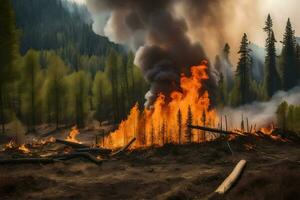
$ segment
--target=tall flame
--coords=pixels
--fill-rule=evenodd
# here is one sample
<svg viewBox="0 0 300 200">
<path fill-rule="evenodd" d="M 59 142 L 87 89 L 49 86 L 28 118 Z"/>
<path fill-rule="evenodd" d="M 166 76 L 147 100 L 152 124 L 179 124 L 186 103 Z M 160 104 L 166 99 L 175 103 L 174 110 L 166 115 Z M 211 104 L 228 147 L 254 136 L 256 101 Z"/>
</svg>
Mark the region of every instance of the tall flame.
<svg viewBox="0 0 300 200">
<path fill-rule="evenodd" d="M 186 135 L 187 131 L 191 132 L 190 142 L 202 142 L 212 138 L 212 135 L 206 134 L 205 132 L 192 130 L 187 130 L 188 117 L 190 123 L 198 125 L 214 126 L 217 120 L 217 116 L 216 111 L 210 109 L 210 100 L 208 91 L 204 90 L 202 85 L 203 81 L 209 79 L 207 72 L 207 61 L 200 65 L 191 67 L 191 76 L 188 77 L 182 74 L 180 82 L 181 92 L 175 91 L 170 95 L 171 98 L 170 102 L 166 102 L 165 96 L 163 94 L 159 94 L 152 108 L 148 109 L 146 108 L 142 111 L 139 110 L 138 105 L 135 105 L 132 109 L 127 119 L 121 122 L 118 129 L 105 138 L 105 147 L 114 148 L 121 147 L 135 137 L 137 141 L 133 146 L 133 148 L 156 145 L 160 146 L 166 143 L 183 143 L 188 141 Z"/>
</svg>

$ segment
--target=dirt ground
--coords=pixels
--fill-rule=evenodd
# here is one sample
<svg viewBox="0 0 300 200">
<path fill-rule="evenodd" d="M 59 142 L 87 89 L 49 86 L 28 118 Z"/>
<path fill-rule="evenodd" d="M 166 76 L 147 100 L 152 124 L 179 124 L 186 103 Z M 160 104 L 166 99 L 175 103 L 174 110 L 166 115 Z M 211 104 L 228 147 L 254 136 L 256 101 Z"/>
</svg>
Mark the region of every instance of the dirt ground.
<svg viewBox="0 0 300 200">
<path fill-rule="evenodd" d="M 228 175 L 240 159 L 246 159 L 248 163 L 237 185 L 224 196 L 215 197 L 211 199 L 284 200 L 300 199 L 300 145 L 296 144 L 253 138 L 241 138 L 230 142 L 233 154 L 230 151 L 225 141 L 216 141 L 208 143 L 177 146 L 168 144 L 164 147 L 135 150 L 121 157 L 105 161 L 100 166 L 78 159 L 59 163 L 43 165 L 38 164 L 0 165 L 0 195 L 1 199 L 77 199 L 123 200 L 130 199 L 167 199 L 171 200 L 200 199 L 214 191 Z M 83 133 L 78 139 L 91 139 L 86 132 L 86 138 Z"/>
</svg>

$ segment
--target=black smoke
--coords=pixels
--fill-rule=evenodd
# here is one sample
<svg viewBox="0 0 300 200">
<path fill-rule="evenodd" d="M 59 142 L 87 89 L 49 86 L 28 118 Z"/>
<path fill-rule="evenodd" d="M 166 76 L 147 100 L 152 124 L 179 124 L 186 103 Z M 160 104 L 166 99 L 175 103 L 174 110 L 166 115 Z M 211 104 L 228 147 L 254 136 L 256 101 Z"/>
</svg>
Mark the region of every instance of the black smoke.
<svg viewBox="0 0 300 200">
<path fill-rule="evenodd" d="M 150 106 L 156 98 L 159 93 L 166 94 L 167 100 L 171 91 L 180 90 L 179 85 L 179 80 L 182 73 L 189 75 L 189 70 L 191 66 L 198 65 L 204 60 L 208 60 L 203 48 L 199 43 L 192 43 L 188 36 L 188 25 L 186 19 L 182 18 L 176 16 L 174 9 L 178 2 L 183 2 L 187 6 L 191 6 L 211 2 L 209 1 L 201 1 L 189 0 L 185 1 L 175 0 L 87 0 L 88 7 L 94 18 L 94 30 L 99 34 L 105 35 L 115 42 L 128 45 L 136 50 L 136 57 L 135 62 L 141 69 L 146 79 L 152 87 L 146 96 L 147 100 L 146 106 Z M 210 65 L 208 71 L 210 78 L 203 84 L 213 97 L 216 85 Z M 206 11 L 204 8 L 202 12 Z"/>
</svg>

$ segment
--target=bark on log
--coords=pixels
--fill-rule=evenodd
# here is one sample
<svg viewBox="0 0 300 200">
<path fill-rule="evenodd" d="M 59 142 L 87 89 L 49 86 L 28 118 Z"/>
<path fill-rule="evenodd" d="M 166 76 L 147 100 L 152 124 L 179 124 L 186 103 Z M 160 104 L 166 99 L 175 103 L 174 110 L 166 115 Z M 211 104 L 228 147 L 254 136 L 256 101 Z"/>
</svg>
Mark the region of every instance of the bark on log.
<svg viewBox="0 0 300 200">
<path fill-rule="evenodd" d="M 129 143 L 119 150 L 115 152 L 110 155 L 111 157 L 120 155 L 121 154 L 128 150 L 131 145 L 136 141 L 136 138 L 133 138 Z"/>
<path fill-rule="evenodd" d="M 71 147 L 76 149 L 83 148 L 89 148 L 89 146 L 82 144 L 68 141 L 64 140 L 56 139 L 55 143 L 63 144 Z"/>
<path fill-rule="evenodd" d="M 187 126 L 193 129 L 196 129 L 204 131 L 212 132 L 226 135 L 243 135 L 235 132 L 230 131 L 226 131 L 218 129 L 211 128 L 199 126 L 189 125 Z"/>
<path fill-rule="evenodd" d="M 58 155 L 53 158 L 56 160 L 64 161 L 66 160 L 70 160 L 76 158 L 83 158 L 88 160 L 98 165 L 102 164 L 102 161 L 104 160 L 100 160 L 95 157 L 92 155 L 86 152 L 73 152 L 75 153 L 64 154 Z"/>
<path fill-rule="evenodd" d="M 222 183 L 214 192 L 203 198 L 197 198 L 194 200 L 204 200 L 221 199 L 219 196 L 220 195 L 224 195 L 238 180 L 246 165 L 246 160 L 241 160 L 235 167 L 233 171 L 231 173 Z"/>
<path fill-rule="evenodd" d="M 229 176 L 225 179 L 221 185 L 215 190 L 215 193 L 221 194 L 225 194 L 233 185 L 237 181 L 246 165 L 246 160 L 241 160 L 236 166 Z"/>
<path fill-rule="evenodd" d="M 97 148 L 80 148 L 75 150 L 77 151 L 75 152 L 83 152 L 94 153 L 106 156 L 107 155 L 109 155 L 112 151 L 111 149 Z"/>
</svg>

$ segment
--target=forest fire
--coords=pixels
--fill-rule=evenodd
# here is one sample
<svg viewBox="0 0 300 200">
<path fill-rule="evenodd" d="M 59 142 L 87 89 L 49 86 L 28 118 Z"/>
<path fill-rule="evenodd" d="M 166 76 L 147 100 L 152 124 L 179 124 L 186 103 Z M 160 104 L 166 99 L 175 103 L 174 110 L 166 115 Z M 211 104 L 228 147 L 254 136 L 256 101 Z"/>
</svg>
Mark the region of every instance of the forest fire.
<svg viewBox="0 0 300 200">
<path fill-rule="evenodd" d="M 77 143 L 82 143 L 76 139 L 77 135 L 80 134 L 79 129 L 78 131 L 77 126 L 73 126 L 75 127 L 72 127 L 71 132 L 70 130 L 68 137 L 67 135 L 66 141 Z"/>
<path fill-rule="evenodd" d="M 150 146 L 154 145 L 159 146 L 169 143 L 173 143 L 177 144 L 181 143 L 192 142 L 199 143 L 211 139 L 213 136 L 204 132 L 196 131 L 187 128 L 186 124 L 192 124 L 209 126 L 213 127 L 217 123 L 218 118 L 215 110 L 210 109 L 210 100 L 209 93 L 203 89 L 202 82 L 205 80 L 209 79 L 207 72 L 207 63 L 205 60 L 201 65 L 191 67 L 191 76 L 189 77 L 182 75 L 180 82 L 181 92 L 175 91 L 171 94 L 171 101 L 167 103 L 163 94 L 160 94 L 157 98 L 152 108 L 141 111 L 138 109 L 138 105 L 133 107 L 127 119 L 127 120 L 121 122 L 118 129 L 105 138 L 105 147 L 114 148 L 121 147 L 133 138 L 137 138 L 137 142 L 132 146 L 133 148 Z"/>
</svg>

